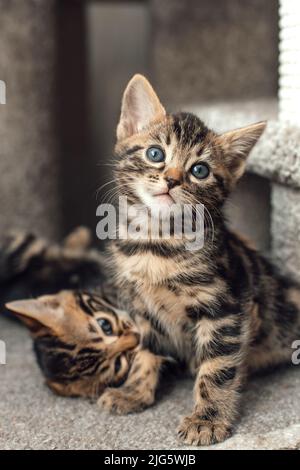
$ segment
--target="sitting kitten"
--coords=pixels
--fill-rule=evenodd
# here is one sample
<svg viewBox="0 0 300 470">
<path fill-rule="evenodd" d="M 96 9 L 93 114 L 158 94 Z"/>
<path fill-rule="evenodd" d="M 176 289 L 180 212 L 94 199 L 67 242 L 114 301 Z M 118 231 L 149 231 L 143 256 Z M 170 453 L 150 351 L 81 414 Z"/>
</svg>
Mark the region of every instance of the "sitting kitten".
<svg viewBox="0 0 300 470">
<path fill-rule="evenodd" d="M 195 401 L 191 415 L 185 418 L 178 429 L 179 436 L 187 444 L 206 445 L 227 439 L 238 414 L 242 386 L 249 370 L 291 361 L 291 343 L 300 336 L 300 290 L 277 275 L 271 265 L 241 238 L 227 229 L 222 212 L 223 204 L 244 172 L 248 154 L 265 129 L 266 123 L 262 122 L 219 135 L 211 130 L 197 117 L 189 113 L 167 114 L 150 84 L 143 76 L 135 75 L 124 92 L 120 121 L 117 130 L 115 181 L 120 196 L 126 196 L 130 204 L 141 204 L 154 212 L 159 205 L 161 211 L 175 203 L 196 205 L 202 203 L 214 229 L 213 237 L 211 223 L 205 223 L 205 246 L 197 251 L 186 251 L 185 240 L 177 240 L 173 235 L 169 239 L 135 238 L 112 240 L 110 249 L 117 293 L 121 296 L 125 310 L 130 313 L 149 348 L 148 363 L 156 361 L 156 355 L 168 355 L 184 363 L 195 377 L 194 395 Z M 158 381 L 155 376 L 146 398 L 135 393 L 139 386 L 138 373 L 146 350 L 139 350 L 135 356 L 127 379 L 122 387 L 105 391 L 100 399 L 103 407 L 122 413 L 137 410 L 137 398 L 133 402 L 132 397 L 140 397 L 140 408 L 153 402 Z M 126 232 L 127 226 L 119 226 L 120 233 Z"/>
</svg>

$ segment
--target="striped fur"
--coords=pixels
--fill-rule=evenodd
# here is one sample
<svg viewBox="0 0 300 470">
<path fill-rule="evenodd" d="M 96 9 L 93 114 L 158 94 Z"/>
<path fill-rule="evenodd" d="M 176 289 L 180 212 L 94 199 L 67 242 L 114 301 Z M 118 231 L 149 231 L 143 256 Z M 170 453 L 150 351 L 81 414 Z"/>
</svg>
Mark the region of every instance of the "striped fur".
<svg viewBox="0 0 300 470">
<path fill-rule="evenodd" d="M 179 175 L 175 185 L 165 190 L 176 203 L 204 204 L 206 209 L 204 248 L 195 252 L 187 251 L 181 241 L 170 239 L 153 240 L 150 235 L 146 240 L 118 240 L 110 246 L 117 292 L 121 292 L 122 301 L 139 328 L 145 346 L 156 355 L 168 355 L 185 364 L 195 378 L 194 396 L 195 402 L 192 414 L 183 421 L 179 429 L 179 436 L 188 444 L 205 445 L 221 441 L 229 436 L 238 413 L 241 389 L 249 371 L 291 361 L 291 343 L 300 336 L 300 289 L 288 283 L 277 274 L 271 265 L 242 239 L 227 229 L 222 213 L 222 209 L 226 198 L 244 172 L 246 159 L 251 149 L 265 128 L 265 122 L 219 135 L 211 130 L 197 117 L 188 113 L 167 114 L 146 79 L 136 75 L 129 84 L 124 94 L 116 148 L 117 159 L 115 177 L 120 196 L 127 196 L 131 203 L 142 203 L 150 206 L 157 189 L 165 188 L 170 173 Z M 130 411 L 130 404 L 123 405 L 128 394 L 124 388 L 124 396 L 119 389 L 117 398 L 114 394 L 103 405 L 109 408 Z M 197 181 L 191 173 L 192 164 L 205 162 L 210 170 L 208 177 Z M 164 152 L 165 160 L 156 164 L 147 158 L 147 149 L 154 146 Z"/>
<path fill-rule="evenodd" d="M 161 370 L 166 361 L 174 361 L 181 364 L 195 377 L 194 394 L 195 399 L 191 415 L 185 418 L 179 428 L 178 435 L 186 444 L 205 445 L 221 441 L 229 436 L 238 414 L 242 388 L 249 373 L 259 369 L 291 362 L 291 343 L 300 337 L 300 288 L 280 277 L 269 262 L 264 258 L 242 238 L 228 230 L 222 212 L 224 201 L 243 173 L 247 155 L 265 128 L 264 122 L 218 136 L 195 116 L 187 113 L 167 114 L 146 79 L 136 75 L 129 84 L 123 96 L 121 116 L 117 131 L 115 179 L 119 194 L 128 197 L 129 202 L 147 204 L 155 190 L 163 188 L 170 177 L 176 175 L 176 184 L 168 187 L 168 193 L 176 203 L 205 204 L 205 244 L 201 250 L 189 252 L 181 241 L 174 238 L 154 240 L 150 236 L 143 240 L 112 240 L 109 251 L 113 288 L 101 295 L 128 314 L 139 332 L 141 344 L 134 351 L 123 385 L 118 388 L 108 387 L 99 399 L 101 406 L 117 413 L 138 411 L 154 402 Z M 76 326 L 83 330 L 83 317 L 87 325 L 94 316 L 91 305 L 98 309 L 97 302 L 83 300 L 74 308 L 74 296 L 71 303 L 64 303 L 64 314 L 71 316 L 80 311 Z M 73 337 L 67 349 L 63 349 L 64 375 L 73 367 L 68 357 L 78 351 L 78 338 Z M 198 162 L 204 162 L 210 169 L 208 177 L 197 181 L 191 174 L 191 167 Z M 166 156 L 165 161 L 157 163 L 151 162 L 146 158 L 146 150 L 152 146 L 160 148 Z M 85 369 L 96 378 L 99 371 L 90 358 Z M 59 382 L 60 393 L 70 394 L 66 384 Z M 60 342 L 65 334 L 63 327 L 57 334 Z M 96 325 L 90 324 L 85 330 L 93 329 Z M 45 355 L 48 345 L 44 342 Z M 95 347 L 85 345 L 89 350 Z"/>
<path fill-rule="evenodd" d="M 91 248 L 91 233 L 87 228 L 79 227 L 72 232 L 59 244 L 48 241 L 31 233 L 18 231 L 12 232 L 2 238 L 0 242 L 0 301 L 2 305 L 12 300 L 37 296 L 54 293 L 64 289 L 91 288 L 98 285 L 103 277 L 103 258 L 100 253 Z"/>
<path fill-rule="evenodd" d="M 139 336 L 137 330 L 126 313 L 116 309 L 97 293 L 81 291 L 62 291 L 58 294 L 43 296 L 36 299 L 14 301 L 7 304 L 7 308 L 14 312 L 30 330 L 34 341 L 34 349 L 40 367 L 50 388 L 60 395 L 70 396 L 99 397 L 105 387 L 119 385 L 126 379 L 133 357 L 138 354 Z"/>
</svg>

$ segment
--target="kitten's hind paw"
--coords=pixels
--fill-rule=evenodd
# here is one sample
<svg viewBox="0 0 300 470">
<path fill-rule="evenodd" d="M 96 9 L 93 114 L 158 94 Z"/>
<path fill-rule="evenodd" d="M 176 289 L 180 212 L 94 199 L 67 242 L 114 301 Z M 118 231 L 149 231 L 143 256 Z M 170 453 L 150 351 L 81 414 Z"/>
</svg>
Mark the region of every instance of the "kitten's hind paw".
<svg viewBox="0 0 300 470">
<path fill-rule="evenodd" d="M 186 418 L 185 417 L 178 430 L 178 436 L 186 445 L 205 446 L 215 444 L 223 441 L 228 438 L 231 434 L 231 430 L 226 424 L 216 420 L 207 420 L 196 414 L 194 414 Z"/>
<path fill-rule="evenodd" d="M 145 408 L 151 404 L 150 400 L 144 400 L 140 398 L 137 398 L 134 392 L 131 394 L 120 389 L 108 388 L 102 395 L 98 400 L 98 404 L 104 409 L 116 414 L 127 414 L 141 411 Z"/>
</svg>

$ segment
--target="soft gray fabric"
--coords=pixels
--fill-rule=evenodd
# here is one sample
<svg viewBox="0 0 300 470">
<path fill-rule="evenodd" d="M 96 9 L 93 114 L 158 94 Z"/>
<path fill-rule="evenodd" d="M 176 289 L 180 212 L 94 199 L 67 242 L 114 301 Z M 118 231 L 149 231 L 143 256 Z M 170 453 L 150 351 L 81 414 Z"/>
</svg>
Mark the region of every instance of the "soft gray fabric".
<svg viewBox="0 0 300 470">
<path fill-rule="evenodd" d="M 271 200 L 272 204 L 272 223 L 271 227 L 272 239 L 272 251 L 273 257 L 283 273 L 300 282 L 300 189 L 294 189 L 273 183 Z"/>
<path fill-rule="evenodd" d="M 0 338 L 7 343 L 7 365 L 0 365 L 0 449 L 182 449 L 176 438 L 176 428 L 181 418 L 192 410 L 192 381 L 186 380 L 179 383 L 156 405 L 140 414 L 125 416 L 112 416 L 101 411 L 96 404 L 80 399 L 70 399 L 55 396 L 46 388 L 34 358 L 28 333 L 22 326 L 4 318 L 0 318 Z M 300 365 L 265 377 L 252 380 L 243 398 L 242 417 L 232 438 L 214 448 L 249 448 L 253 449 L 280 448 L 300 448 Z"/>
</svg>

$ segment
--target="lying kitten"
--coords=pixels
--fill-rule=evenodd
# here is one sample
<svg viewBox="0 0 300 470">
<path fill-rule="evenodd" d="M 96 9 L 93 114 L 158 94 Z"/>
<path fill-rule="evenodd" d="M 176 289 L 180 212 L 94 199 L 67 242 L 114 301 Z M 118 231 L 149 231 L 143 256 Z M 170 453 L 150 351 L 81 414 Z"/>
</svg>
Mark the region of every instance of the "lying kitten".
<svg viewBox="0 0 300 470">
<path fill-rule="evenodd" d="M 191 415 L 185 418 L 178 429 L 179 436 L 187 444 L 206 445 L 226 439 L 230 434 L 238 413 L 242 385 L 249 370 L 291 361 L 291 343 L 300 336 L 300 289 L 277 276 L 271 265 L 242 239 L 227 229 L 222 212 L 224 202 L 244 172 L 247 156 L 265 129 L 266 123 L 262 122 L 219 135 L 207 128 L 201 120 L 189 113 L 167 114 L 150 84 L 143 76 L 135 75 L 124 92 L 120 121 L 117 130 L 115 180 L 119 195 L 126 196 L 131 204 L 141 204 L 154 213 L 159 205 L 161 211 L 175 203 L 204 204 L 214 229 L 213 237 L 211 224 L 205 223 L 205 246 L 197 251 L 186 251 L 185 240 L 177 240 L 173 235 L 168 239 L 152 239 L 150 235 L 142 240 L 134 238 L 112 240 L 110 249 L 117 293 L 121 296 L 124 307 L 130 313 L 143 337 L 147 338 L 149 350 L 147 361 L 156 365 L 156 354 L 169 355 L 184 363 L 195 377 L 194 395 L 195 401 Z M 135 356 L 126 382 L 121 388 L 105 390 L 100 400 L 103 407 L 122 413 L 137 410 L 137 396 L 141 407 L 153 403 L 158 380 L 154 375 L 146 397 L 137 393 L 140 383 L 137 378 L 146 350 L 140 350 Z M 120 233 L 126 232 L 127 226 L 119 226 Z"/>
<path fill-rule="evenodd" d="M 127 313 L 110 302 L 117 296 L 109 283 L 105 282 L 105 293 L 103 288 L 104 274 L 104 259 L 102 254 L 91 248 L 91 233 L 86 227 L 78 227 L 59 244 L 55 244 L 28 232 L 12 232 L 2 238 L 0 253 L 0 302 L 29 328 L 34 342 L 34 349 L 38 363 L 49 387 L 58 395 L 98 398 L 107 386 L 118 387 L 126 378 L 134 356 L 141 346 L 137 329 Z M 152 373 L 147 366 L 147 352 L 143 352 L 143 361 L 139 373 L 145 372 L 145 379 L 140 384 L 140 394 L 148 393 L 147 388 L 148 381 L 152 384 Z M 156 377 L 156 369 L 163 363 L 170 362 L 170 358 L 157 357 L 153 373 Z M 79 285 L 81 290 L 66 290 L 54 295 L 49 295 L 60 288 L 71 289 Z M 47 293 L 37 299 L 17 300 L 21 297 L 29 297 Z M 148 401 L 138 396 L 136 410 L 140 409 L 140 404 Z"/>
<path fill-rule="evenodd" d="M 132 359 L 139 344 L 139 335 L 129 316 L 124 312 L 111 306 L 104 298 L 98 295 L 79 291 L 63 291 L 55 295 L 42 296 L 36 299 L 19 300 L 8 303 L 7 308 L 14 312 L 30 330 L 34 341 L 34 348 L 40 368 L 45 376 L 47 385 L 58 394 L 66 396 L 80 396 L 98 398 L 106 386 L 118 386 L 127 376 Z"/>
<path fill-rule="evenodd" d="M 58 394 L 66 396 L 78 396 L 98 398 L 106 386 L 116 386 L 121 384 L 127 376 L 134 353 L 139 344 L 139 334 L 126 312 L 112 306 L 99 286 L 104 280 L 103 257 L 101 253 L 91 248 L 91 234 L 88 228 L 78 227 L 59 244 L 52 243 L 36 235 L 26 232 L 12 232 L 2 238 L 0 246 L 0 303 L 13 313 L 30 329 L 34 344 L 34 349 L 39 365 L 49 387 Z M 105 295 L 114 297 L 114 293 L 107 284 Z M 65 290 L 53 295 L 48 295 L 62 289 L 73 289 L 80 286 L 81 290 Z M 23 297 L 40 296 L 36 299 L 18 300 Z M 97 285 L 97 293 L 91 290 Z"/>
</svg>

